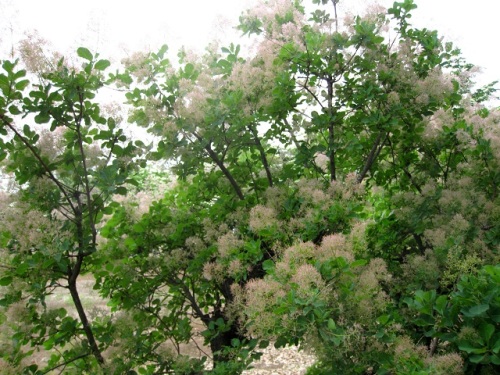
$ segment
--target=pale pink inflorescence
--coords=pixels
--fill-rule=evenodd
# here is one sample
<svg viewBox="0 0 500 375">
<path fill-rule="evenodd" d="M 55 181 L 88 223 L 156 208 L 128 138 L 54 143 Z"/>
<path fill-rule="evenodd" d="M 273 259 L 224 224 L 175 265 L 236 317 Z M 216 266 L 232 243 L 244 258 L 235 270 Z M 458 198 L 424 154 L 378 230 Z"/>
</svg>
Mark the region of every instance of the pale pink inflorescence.
<svg viewBox="0 0 500 375">
<path fill-rule="evenodd" d="M 70 247 L 73 238 L 73 234 L 67 230 L 62 230 L 63 222 L 50 215 L 26 206 L 23 203 L 18 202 L 10 204 L 3 208 L 1 216 L 4 230 L 10 232 L 15 241 L 14 246 L 19 252 L 27 252 L 37 249 L 48 253 L 46 254 L 55 254 L 60 251 L 59 246 L 62 242 L 69 241 Z"/>
<path fill-rule="evenodd" d="M 278 39 L 283 36 L 294 37 L 293 32 L 300 33 L 300 27 L 304 22 L 304 15 L 295 8 L 292 1 L 286 0 L 272 0 L 270 1 L 260 1 L 254 9 L 249 10 L 246 16 L 251 19 L 258 19 L 262 22 L 264 31 L 268 39 Z M 281 17 L 282 18 L 290 19 L 290 22 L 281 23 L 276 20 Z M 298 26 L 296 28 L 288 24 L 291 23 Z"/>
<path fill-rule="evenodd" d="M 277 218 L 277 214 L 274 208 L 261 205 L 257 205 L 251 209 L 250 213 L 249 226 L 252 231 L 257 232 L 266 229 L 274 228 L 280 224 Z"/>
<path fill-rule="evenodd" d="M 246 301 L 245 306 L 245 313 L 249 316 L 258 316 L 258 322 L 248 324 L 247 328 L 250 334 L 267 335 L 274 330 L 273 329 L 280 318 L 276 316 L 273 312 L 274 307 L 286 294 L 281 283 L 272 280 L 252 279 L 245 285 L 245 297 Z"/>
<path fill-rule="evenodd" d="M 203 277 L 208 280 L 213 280 L 217 282 L 222 282 L 225 276 L 224 270 L 224 266 L 222 264 L 214 262 L 208 262 L 204 264 L 203 269 Z"/>
<path fill-rule="evenodd" d="M 313 293 L 325 290 L 326 284 L 321 275 L 313 265 L 309 264 L 303 264 L 297 268 L 294 274 L 291 278 L 290 282 L 296 286 L 296 295 L 300 298 L 306 299 Z"/>
<path fill-rule="evenodd" d="M 420 361 L 427 366 L 427 369 L 432 371 L 433 374 L 440 375 L 464 375 L 463 363 L 463 359 L 458 353 L 438 354 L 431 354 L 428 348 L 423 345 L 415 344 L 411 338 L 407 336 L 400 336 L 393 346 L 395 365 L 401 368 L 408 369 L 408 364 L 416 361 Z"/>
<path fill-rule="evenodd" d="M 149 53 L 140 51 L 133 53 L 129 56 L 125 58 L 121 61 L 123 65 L 127 68 L 131 69 L 133 74 L 140 83 L 152 76 L 152 72 L 151 67 L 149 63 Z"/>
<path fill-rule="evenodd" d="M 236 251 L 244 245 L 244 242 L 236 235 L 232 232 L 227 232 L 227 233 L 219 237 L 217 241 L 217 245 L 219 256 L 223 258 L 229 257 L 232 253 Z"/>
<path fill-rule="evenodd" d="M 452 84 L 453 76 L 450 74 L 446 74 L 439 68 L 434 68 L 425 78 L 416 80 L 416 89 L 419 94 L 416 99 L 417 103 L 426 105 L 431 98 L 438 101 L 443 100 L 445 96 L 453 92 L 453 82 Z"/>
<path fill-rule="evenodd" d="M 243 97 L 242 102 L 242 110 L 245 115 L 250 115 L 261 108 L 269 106 L 272 102 L 272 91 L 275 86 L 275 79 L 280 67 L 274 64 L 278 52 L 275 46 L 270 42 L 265 40 L 257 46 L 256 56 L 245 61 L 235 63 L 228 81 L 228 87 L 233 90 L 241 93 Z"/>
<path fill-rule="evenodd" d="M 476 264 L 481 259 L 496 263 L 499 257 L 491 251 L 487 237 L 488 230 L 499 217 L 499 212 L 492 200 L 490 181 L 483 175 L 478 175 L 477 171 L 484 171 L 487 162 L 487 170 L 491 171 L 500 168 L 500 133 L 499 129 L 500 117 L 497 110 L 486 110 L 481 104 L 475 103 L 468 98 L 464 98 L 463 103 L 464 112 L 457 118 L 453 111 L 441 109 L 423 120 L 424 128 L 423 141 L 431 147 L 450 137 L 450 131 L 445 129 L 453 129 L 456 143 L 452 146 L 465 155 L 455 170 L 451 170 L 441 181 L 424 183 L 419 194 L 409 192 L 397 194 L 393 199 L 399 207 L 394 213 L 400 220 L 412 222 L 414 212 L 425 212 L 430 216 L 422 235 L 423 244 L 447 254 L 445 259 L 441 259 L 438 264 L 450 280 L 471 265 Z M 487 159 L 469 158 L 467 154 L 476 150 L 481 143 L 489 145 L 487 151 L 492 153 Z M 470 233 L 475 228 L 481 228 L 471 241 Z M 464 264 L 463 268 L 458 264 L 461 260 Z"/>
<path fill-rule="evenodd" d="M 159 195 L 152 192 L 144 191 L 139 191 L 134 194 L 124 195 L 113 195 L 113 201 L 119 203 L 121 207 L 125 208 L 130 218 L 134 221 L 138 221 L 144 214 L 148 212 L 150 207 L 152 203 L 155 199 L 159 198 Z"/>
<path fill-rule="evenodd" d="M 324 261 L 330 259 L 338 257 L 342 257 L 350 262 L 354 260 L 354 255 L 351 250 L 351 245 L 343 234 L 334 234 L 323 237 L 321 244 L 318 248 L 318 260 Z"/>
</svg>

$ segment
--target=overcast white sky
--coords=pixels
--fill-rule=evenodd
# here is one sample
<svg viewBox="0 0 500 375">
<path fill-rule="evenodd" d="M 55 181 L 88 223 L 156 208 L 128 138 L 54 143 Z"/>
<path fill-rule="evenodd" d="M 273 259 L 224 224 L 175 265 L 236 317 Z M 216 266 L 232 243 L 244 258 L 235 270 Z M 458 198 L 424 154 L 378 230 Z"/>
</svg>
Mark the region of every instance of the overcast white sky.
<svg viewBox="0 0 500 375">
<path fill-rule="evenodd" d="M 165 42 L 174 52 L 182 45 L 201 50 L 214 38 L 228 38 L 235 41 L 239 34 L 231 34 L 229 27 L 237 24 L 239 14 L 257 0 L 142 0 L 136 1 L 120 0 L 0 0 L 0 51 L 6 51 L 22 36 L 23 32 L 35 29 L 59 51 L 73 51 L 81 45 L 100 52 L 102 57 L 119 59 L 125 56 L 127 51 L 150 49 L 155 50 Z M 436 29 L 444 36 L 460 47 L 468 60 L 484 69 L 482 83 L 500 79 L 500 50 L 497 46 L 498 28 L 498 15 L 500 11 L 500 0 L 415 0 L 418 7 L 414 12 L 413 23 L 418 26 Z M 352 7 L 359 9 L 373 2 L 368 0 L 340 0 L 339 8 Z M 394 0 L 379 0 L 380 4 L 390 8 Z"/>
</svg>

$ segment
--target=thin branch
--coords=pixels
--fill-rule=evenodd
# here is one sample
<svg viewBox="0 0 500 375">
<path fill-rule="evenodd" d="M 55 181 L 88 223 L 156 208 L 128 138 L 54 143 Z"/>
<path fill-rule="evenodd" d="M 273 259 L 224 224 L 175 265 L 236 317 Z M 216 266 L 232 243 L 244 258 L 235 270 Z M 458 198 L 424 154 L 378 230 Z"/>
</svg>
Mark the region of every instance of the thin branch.
<svg viewBox="0 0 500 375">
<path fill-rule="evenodd" d="M 429 352 L 429 356 L 433 356 L 438 346 L 439 339 L 436 337 L 434 337 L 431 341 L 431 343 Z"/>
<path fill-rule="evenodd" d="M 367 158 L 363 168 L 360 174 L 358 174 L 357 181 L 359 183 L 361 183 L 372 166 L 379 154 L 384 144 L 387 139 L 388 133 L 381 131 L 373 144 L 369 154 Z M 384 132 L 387 135 L 381 145 L 381 143 Z"/>
<path fill-rule="evenodd" d="M 191 335 L 190 339 L 194 344 L 198 350 L 198 351 L 202 353 L 210 359 L 213 359 L 211 355 L 201 348 L 194 338 Z"/>
<path fill-rule="evenodd" d="M 322 102 L 316 95 L 316 94 L 311 91 L 311 89 L 307 86 L 307 82 L 303 83 L 305 84 L 300 84 L 298 81 L 299 86 L 306 90 L 314 99 L 320 106 L 323 110 L 325 108 Z"/>
<path fill-rule="evenodd" d="M 334 145 L 335 141 L 335 125 L 336 125 L 333 121 L 333 81 L 331 76 L 327 81 L 327 87 L 328 93 L 327 100 L 329 120 L 328 133 L 328 150 L 329 164 L 330 180 L 332 181 L 336 180 L 336 170 L 335 149 Z"/>
<path fill-rule="evenodd" d="M 335 30 L 338 34 L 338 23 L 337 6 L 338 0 L 331 0 L 334 8 L 335 24 Z"/>
<path fill-rule="evenodd" d="M 231 173 L 220 159 L 216 153 L 211 147 L 210 143 L 203 146 L 203 138 L 199 135 L 194 132 L 192 134 L 194 135 L 203 147 L 210 157 L 216 164 L 229 181 L 237 195 L 240 200 L 244 200 L 244 196 L 240 187 L 234 178 Z"/>
<path fill-rule="evenodd" d="M 177 280 L 172 277 L 170 280 L 172 283 L 180 287 L 183 292 L 185 296 L 188 300 L 190 304 L 192 309 L 194 310 L 196 314 L 195 317 L 200 318 L 206 326 L 209 322 L 209 318 L 208 314 L 204 314 L 203 312 L 196 301 L 195 297 L 194 296 L 186 285 L 181 281 Z"/>
<path fill-rule="evenodd" d="M 105 361 L 100 350 L 98 346 L 91 326 L 89 322 L 83 306 L 77 289 L 76 280 L 73 283 L 71 279 L 68 284 L 68 288 L 69 290 L 74 304 L 80 319 L 81 324 L 87 340 L 93 355 L 101 366 L 105 363 Z M 83 259 L 80 255 L 75 268 L 80 268 Z"/>
<path fill-rule="evenodd" d="M 64 362 L 51 368 L 50 368 L 42 373 L 43 374 L 47 374 L 59 368 L 64 366 L 65 367 L 69 364 L 76 361 L 80 359 L 82 359 L 91 355 L 91 353 L 86 353 L 73 358 L 70 360 Z"/>
<path fill-rule="evenodd" d="M 269 187 L 273 187 L 273 181 L 272 176 L 267 158 L 265 151 L 259 139 L 257 130 L 253 125 L 249 125 L 248 128 L 252 133 L 254 137 L 255 143 L 260 154 L 263 165 L 265 170 L 269 185 Z"/>
<path fill-rule="evenodd" d="M 76 223 L 75 219 L 69 215 L 68 210 L 66 210 L 65 211 L 64 206 L 59 206 L 61 207 L 57 207 L 56 210 L 57 211 L 62 215 L 69 221 Z"/>
</svg>

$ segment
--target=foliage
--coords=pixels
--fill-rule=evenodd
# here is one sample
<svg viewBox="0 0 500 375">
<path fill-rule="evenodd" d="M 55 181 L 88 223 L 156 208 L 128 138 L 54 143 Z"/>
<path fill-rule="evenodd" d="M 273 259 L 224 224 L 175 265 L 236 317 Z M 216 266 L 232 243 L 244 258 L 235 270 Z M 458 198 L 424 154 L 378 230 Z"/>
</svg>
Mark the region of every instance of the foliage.
<svg viewBox="0 0 500 375">
<path fill-rule="evenodd" d="M 2 158 L 19 183 L 18 191 L 3 198 L 2 217 L 23 217 L 21 229 L 35 233 L 57 232 L 57 236 L 30 235 L 28 242 L 12 226 L 1 232 L 2 262 L 8 266 L 1 274 L 0 283 L 8 288 L 1 302 L 11 310 L 27 295 L 31 336 L 14 326 L 18 348 L 5 359 L 17 367 L 23 343 L 63 348 L 62 358 L 55 356 L 47 367 L 73 366 L 76 372 L 96 371 L 97 367 L 108 373 L 237 374 L 249 367 L 271 341 L 275 346 L 298 345 L 312 350 L 318 359 L 309 374 L 459 374 L 494 373 L 499 365 L 499 278 L 500 210 L 498 188 L 500 181 L 499 111 L 484 104 L 495 90 L 493 84 L 473 91 L 473 66 L 464 62 L 459 50 L 442 40 L 437 32 L 411 26 L 412 0 L 397 2 L 388 10 L 377 8 L 339 24 L 339 1 L 313 1 L 311 5 L 296 1 L 279 0 L 263 2 L 241 16 L 239 29 L 254 41 L 254 49 L 242 52 L 240 45 L 210 46 L 202 56 L 181 50 L 175 63 L 164 46 L 156 53 L 137 53 L 123 61 L 124 68 L 103 81 L 102 73 L 110 64 L 81 47 L 77 54 L 86 61 L 80 71 L 60 65 L 42 76 L 42 83 L 25 95 L 30 83 L 12 62 L 6 61 L 1 79 Z M 103 118 L 93 94 L 104 84 L 124 86 L 132 122 L 156 136 L 156 146 L 141 149 L 149 159 L 169 166 L 170 180 L 143 168 L 136 171 L 139 142 L 134 145 L 125 138 L 113 120 Z M 66 311 L 46 309 L 45 297 L 56 286 L 76 291 L 76 278 L 88 269 L 95 278 L 95 288 L 108 302 L 111 313 L 86 324 L 82 314 L 75 318 Z M 50 129 L 25 126 L 21 132 L 13 121 L 24 114 L 31 123 L 50 123 Z M 56 155 L 44 155 L 45 135 L 58 144 Z M 0 318 L 7 322 L 7 309 Z"/>
<path fill-rule="evenodd" d="M 102 352 L 113 343 L 108 339 L 107 320 L 90 322 L 81 300 L 77 285 L 78 278 L 89 269 L 90 261 L 98 248 L 98 232 L 104 216 L 113 213 L 112 197 L 117 194 L 125 195 L 127 191 L 125 185 L 134 181 L 127 177 L 137 163 L 132 160 L 137 154 L 138 148 L 127 140 L 113 117 L 105 117 L 94 97 L 103 83 L 103 71 L 111 64 L 106 60 L 99 60 L 83 47 L 77 53 L 84 61 L 81 69 L 67 67 L 62 59 L 55 70 L 43 74 L 39 84 L 31 84 L 26 71 L 21 69 L 19 60 L 2 62 L 0 109 L 0 150 L 6 172 L 14 175 L 17 186 L 9 196 L 2 192 L 2 216 L 1 250 L 2 268 L 1 285 L 8 288 L 2 292 L 0 303 L 10 317 L 9 322 L 14 333 L 12 350 L 5 351 L 5 359 L 16 366 L 33 353 L 35 349 L 25 350 L 26 345 L 33 348 L 42 347 L 47 350 L 57 347 L 64 349 L 52 355 L 44 371 L 33 364 L 24 370 L 30 373 L 39 373 L 71 364 L 84 372 L 93 362 L 104 363 Z M 61 288 L 68 291 L 76 311 L 75 315 L 69 314 L 64 307 L 53 308 L 46 301 Z"/>
</svg>

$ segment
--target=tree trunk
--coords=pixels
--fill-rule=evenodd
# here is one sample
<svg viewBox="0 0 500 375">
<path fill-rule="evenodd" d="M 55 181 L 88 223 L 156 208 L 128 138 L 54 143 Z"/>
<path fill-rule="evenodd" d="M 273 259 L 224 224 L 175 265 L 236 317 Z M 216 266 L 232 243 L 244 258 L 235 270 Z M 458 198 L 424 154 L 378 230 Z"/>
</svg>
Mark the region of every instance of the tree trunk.
<svg viewBox="0 0 500 375">
<path fill-rule="evenodd" d="M 76 284 L 76 281 L 70 281 L 68 287 L 74 304 L 81 322 L 92 353 L 100 365 L 104 364 L 104 359 L 99 349 L 96 341 L 91 327 L 88 320 L 84 309 L 80 299 Z"/>
<path fill-rule="evenodd" d="M 232 324 L 229 330 L 224 332 L 220 332 L 219 334 L 210 340 L 210 346 L 213 356 L 213 365 L 215 369 L 219 364 L 227 362 L 232 359 L 230 355 L 222 353 L 223 349 L 232 347 L 232 340 L 236 338 L 242 341 L 243 337 L 239 333 L 238 327 L 234 324 Z M 212 318 L 214 322 L 220 318 L 223 318 L 225 321 L 223 314 L 220 312 L 215 314 Z"/>
<path fill-rule="evenodd" d="M 329 117 L 328 134 L 328 150 L 329 164 L 330 180 L 335 182 L 337 175 L 336 177 L 335 146 L 335 122 L 333 118 L 334 113 L 333 108 L 333 77 L 329 77 L 327 80 L 327 89 L 328 93 L 327 102 L 328 100 L 327 107 Z"/>
</svg>

